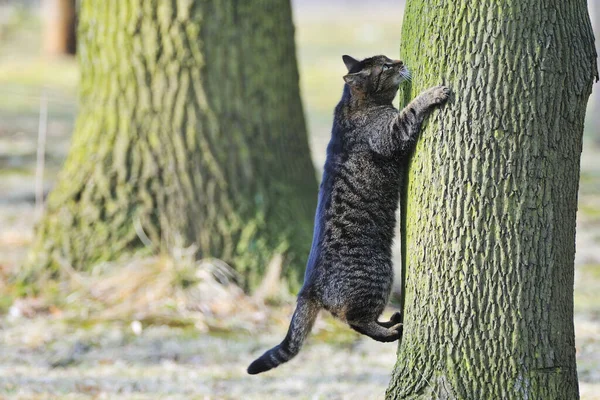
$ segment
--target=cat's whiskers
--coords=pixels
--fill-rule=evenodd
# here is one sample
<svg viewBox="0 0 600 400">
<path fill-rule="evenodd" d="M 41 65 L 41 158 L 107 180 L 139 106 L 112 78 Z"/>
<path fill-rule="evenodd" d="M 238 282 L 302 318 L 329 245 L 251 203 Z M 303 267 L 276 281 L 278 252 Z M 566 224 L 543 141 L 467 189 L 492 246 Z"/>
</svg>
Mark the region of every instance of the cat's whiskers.
<svg viewBox="0 0 600 400">
<path fill-rule="evenodd" d="M 406 67 L 404 67 L 404 68 L 400 73 L 403 80 L 410 82 L 412 81 L 412 77 L 410 72 L 408 68 Z"/>
</svg>

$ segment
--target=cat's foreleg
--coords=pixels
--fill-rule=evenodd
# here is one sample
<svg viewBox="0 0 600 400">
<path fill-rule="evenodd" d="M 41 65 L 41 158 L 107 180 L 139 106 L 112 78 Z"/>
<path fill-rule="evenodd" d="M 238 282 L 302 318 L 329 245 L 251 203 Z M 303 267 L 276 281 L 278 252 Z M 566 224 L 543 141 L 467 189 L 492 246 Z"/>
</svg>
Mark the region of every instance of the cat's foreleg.
<svg viewBox="0 0 600 400">
<path fill-rule="evenodd" d="M 419 95 L 399 112 L 393 127 L 400 142 L 398 146 L 402 149 L 410 148 L 410 143 L 414 142 L 427 115 L 432 111 L 434 107 L 445 103 L 450 95 L 450 89 L 444 86 L 435 86 L 428 89 Z"/>
<path fill-rule="evenodd" d="M 399 138 L 404 141 L 411 141 L 415 139 L 419 132 L 422 124 L 427 115 L 431 112 L 434 107 L 445 103 L 449 97 L 450 93 L 450 89 L 444 86 L 435 86 L 423 92 L 409 103 L 398 115 L 394 125 L 393 129 L 398 131 Z"/>
<path fill-rule="evenodd" d="M 387 156 L 391 156 L 400 151 L 404 152 L 410 149 L 415 141 L 424 120 L 434 107 L 442 104 L 446 102 L 450 94 L 450 89 L 444 86 L 435 86 L 423 92 L 414 99 L 391 120 L 388 127 L 377 134 L 371 137 L 370 142 L 371 148 L 378 153 Z"/>
</svg>

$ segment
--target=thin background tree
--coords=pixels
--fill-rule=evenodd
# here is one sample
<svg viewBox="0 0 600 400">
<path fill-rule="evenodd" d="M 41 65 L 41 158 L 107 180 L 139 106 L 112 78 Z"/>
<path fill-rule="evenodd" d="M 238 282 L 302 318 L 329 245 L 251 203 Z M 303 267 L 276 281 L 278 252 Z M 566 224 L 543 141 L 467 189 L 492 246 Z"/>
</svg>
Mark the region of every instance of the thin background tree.
<svg viewBox="0 0 600 400">
<path fill-rule="evenodd" d="M 75 54 L 76 48 L 76 0 L 42 0 L 43 38 L 43 49 L 45 54 L 50 56 L 69 55 Z"/>
</svg>

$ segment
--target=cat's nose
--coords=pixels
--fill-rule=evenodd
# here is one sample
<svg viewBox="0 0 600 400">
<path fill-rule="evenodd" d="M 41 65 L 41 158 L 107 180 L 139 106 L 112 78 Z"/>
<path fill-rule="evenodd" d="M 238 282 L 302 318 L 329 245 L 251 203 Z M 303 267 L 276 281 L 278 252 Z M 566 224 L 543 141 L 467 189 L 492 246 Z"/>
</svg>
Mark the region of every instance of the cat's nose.
<svg viewBox="0 0 600 400">
<path fill-rule="evenodd" d="M 403 62 L 400 60 L 394 60 L 393 63 L 400 66 L 401 67 L 403 66 Z"/>
</svg>

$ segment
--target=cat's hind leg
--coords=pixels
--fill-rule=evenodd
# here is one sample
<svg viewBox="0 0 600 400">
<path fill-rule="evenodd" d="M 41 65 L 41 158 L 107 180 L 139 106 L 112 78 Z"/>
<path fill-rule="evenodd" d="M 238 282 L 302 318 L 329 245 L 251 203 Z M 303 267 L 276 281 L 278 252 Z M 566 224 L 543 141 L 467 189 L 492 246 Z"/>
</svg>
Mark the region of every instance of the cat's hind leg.
<svg viewBox="0 0 600 400">
<path fill-rule="evenodd" d="M 389 328 L 400 323 L 401 323 L 402 319 L 401 313 L 399 312 L 395 312 L 390 318 L 390 320 L 388 321 L 381 322 L 377 321 L 377 323 L 381 326 L 385 328 Z"/>
<path fill-rule="evenodd" d="M 347 321 L 350 327 L 360 333 L 368 336 L 377 341 L 384 342 L 392 342 L 398 340 L 402 334 L 402 324 L 398 323 L 389 327 L 385 327 L 380 324 L 383 324 L 376 321 Z"/>
</svg>

